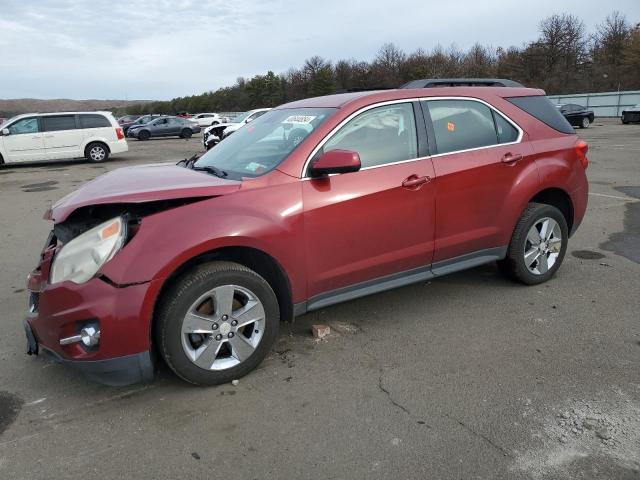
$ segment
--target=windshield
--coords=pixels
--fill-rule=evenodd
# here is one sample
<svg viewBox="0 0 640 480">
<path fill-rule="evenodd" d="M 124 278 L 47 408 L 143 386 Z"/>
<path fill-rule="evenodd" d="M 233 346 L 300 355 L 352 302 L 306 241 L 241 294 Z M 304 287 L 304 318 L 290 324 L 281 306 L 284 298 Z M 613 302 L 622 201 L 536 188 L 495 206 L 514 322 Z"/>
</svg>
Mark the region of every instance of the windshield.
<svg viewBox="0 0 640 480">
<path fill-rule="evenodd" d="M 308 135 L 337 110 L 333 108 L 300 108 L 294 109 L 272 110 L 238 130 L 205 154 L 196 162 L 195 167 L 214 167 L 225 172 L 229 178 L 239 180 L 245 177 L 255 177 L 263 175 L 278 166 L 299 144 Z"/>
</svg>

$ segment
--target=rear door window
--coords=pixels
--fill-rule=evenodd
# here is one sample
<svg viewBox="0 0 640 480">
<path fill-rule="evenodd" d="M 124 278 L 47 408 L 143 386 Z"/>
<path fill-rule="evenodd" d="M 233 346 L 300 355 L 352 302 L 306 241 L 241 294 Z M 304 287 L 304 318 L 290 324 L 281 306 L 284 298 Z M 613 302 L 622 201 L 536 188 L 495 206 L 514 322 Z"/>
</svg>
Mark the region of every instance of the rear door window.
<svg viewBox="0 0 640 480">
<path fill-rule="evenodd" d="M 498 143 L 502 144 L 507 143 L 515 142 L 518 140 L 519 132 L 514 126 L 501 115 L 494 111 L 493 113 L 498 140 Z"/>
<path fill-rule="evenodd" d="M 506 98 L 506 100 L 513 104 L 527 113 L 531 115 L 555 130 L 567 134 L 575 134 L 574 129 L 553 103 L 545 96 L 530 96 Z"/>
<path fill-rule="evenodd" d="M 76 129 L 75 115 L 61 115 L 59 116 L 45 116 L 41 118 L 43 119 L 44 131 L 48 132 L 52 131 L 56 131 L 71 130 Z"/>
<path fill-rule="evenodd" d="M 498 144 L 498 139 L 492 111 L 489 107 L 477 101 L 451 99 L 453 100 L 430 100 L 425 102 L 432 122 L 435 138 L 437 153 L 440 154 L 488 146 Z"/>
<path fill-rule="evenodd" d="M 104 115 L 96 114 L 83 114 L 79 115 L 80 123 L 80 128 L 96 128 L 109 127 L 112 125 L 109 121 Z"/>
</svg>

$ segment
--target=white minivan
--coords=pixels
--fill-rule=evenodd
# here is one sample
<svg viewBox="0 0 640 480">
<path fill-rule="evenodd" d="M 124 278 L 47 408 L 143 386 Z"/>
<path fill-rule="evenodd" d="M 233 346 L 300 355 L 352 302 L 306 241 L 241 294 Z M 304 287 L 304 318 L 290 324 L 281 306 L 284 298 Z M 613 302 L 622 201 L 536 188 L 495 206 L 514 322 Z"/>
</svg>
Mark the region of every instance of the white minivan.
<svg viewBox="0 0 640 480">
<path fill-rule="evenodd" d="M 111 155 L 128 151 L 128 146 L 122 129 L 110 112 L 66 112 L 64 113 L 50 113 L 22 114 L 8 120 L 2 124 L 0 132 L 0 164 L 81 158 L 94 162 L 104 161 Z"/>
</svg>

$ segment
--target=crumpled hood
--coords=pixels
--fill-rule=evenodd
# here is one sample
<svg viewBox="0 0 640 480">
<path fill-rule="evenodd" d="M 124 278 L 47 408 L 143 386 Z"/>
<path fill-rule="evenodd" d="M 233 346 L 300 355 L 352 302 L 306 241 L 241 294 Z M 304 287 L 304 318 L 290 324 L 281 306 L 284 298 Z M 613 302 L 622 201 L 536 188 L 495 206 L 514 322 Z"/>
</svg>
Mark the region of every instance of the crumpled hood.
<svg viewBox="0 0 640 480">
<path fill-rule="evenodd" d="M 220 123 L 215 125 L 207 127 L 206 127 L 204 131 L 207 132 L 208 132 L 215 128 L 219 128 L 224 127 L 222 128 L 230 127 L 234 127 L 242 124 L 234 123 Z"/>
<path fill-rule="evenodd" d="M 45 219 L 51 219 L 58 223 L 65 221 L 72 212 L 84 206 L 106 204 L 141 203 L 165 200 L 220 196 L 237 191 L 241 185 L 241 181 L 227 180 L 172 164 L 153 164 L 120 168 L 100 176 L 59 200 L 45 215 Z"/>
</svg>

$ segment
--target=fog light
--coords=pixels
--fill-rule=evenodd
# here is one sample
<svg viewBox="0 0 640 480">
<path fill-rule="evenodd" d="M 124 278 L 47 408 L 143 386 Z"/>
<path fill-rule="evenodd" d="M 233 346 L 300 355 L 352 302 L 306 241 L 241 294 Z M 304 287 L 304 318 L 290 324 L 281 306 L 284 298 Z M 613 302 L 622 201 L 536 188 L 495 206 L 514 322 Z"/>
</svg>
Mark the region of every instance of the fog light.
<svg viewBox="0 0 640 480">
<path fill-rule="evenodd" d="M 100 330 L 99 330 L 92 326 L 88 326 L 81 329 L 80 334 L 60 339 L 60 345 L 66 345 L 81 342 L 88 347 L 92 347 L 98 345 L 100 337 Z"/>
<path fill-rule="evenodd" d="M 98 344 L 100 337 L 100 331 L 93 327 L 86 327 L 81 330 L 80 334 L 82 343 L 86 346 L 90 347 Z"/>
</svg>

